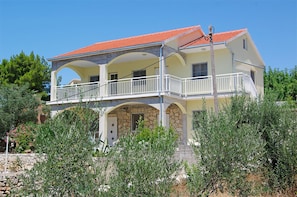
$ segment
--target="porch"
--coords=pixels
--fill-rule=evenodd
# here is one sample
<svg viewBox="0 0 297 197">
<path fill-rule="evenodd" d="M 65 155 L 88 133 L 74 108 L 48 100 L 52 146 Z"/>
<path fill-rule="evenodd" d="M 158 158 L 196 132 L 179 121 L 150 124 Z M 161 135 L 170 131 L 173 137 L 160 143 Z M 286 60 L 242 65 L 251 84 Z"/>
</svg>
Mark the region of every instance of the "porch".
<svg viewBox="0 0 297 197">
<path fill-rule="evenodd" d="M 71 102 L 89 100 L 103 100 L 122 99 L 163 95 L 170 95 L 185 99 L 211 96 L 213 93 L 212 80 L 212 76 L 182 78 L 167 74 L 160 80 L 160 75 L 155 75 L 121 79 L 115 80 L 110 80 L 98 82 L 74 84 L 74 85 L 57 86 L 53 88 L 53 96 L 51 101 L 56 103 L 68 101 Z M 216 75 L 217 87 L 217 91 L 219 95 L 226 95 L 245 92 L 249 94 L 253 97 L 257 96 L 256 88 L 250 76 L 243 73 L 231 73 L 227 74 Z"/>
</svg>

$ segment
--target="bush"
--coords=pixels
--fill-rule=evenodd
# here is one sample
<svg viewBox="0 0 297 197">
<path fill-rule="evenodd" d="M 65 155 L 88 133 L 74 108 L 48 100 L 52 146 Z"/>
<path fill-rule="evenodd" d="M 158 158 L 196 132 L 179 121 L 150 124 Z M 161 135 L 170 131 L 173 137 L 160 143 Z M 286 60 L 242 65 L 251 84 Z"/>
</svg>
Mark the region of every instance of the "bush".
<svg viewBox="0 0 297 197">
<path fill-rule="evenodd" d="M 112 149 L 110 154 L 111 162 L 114 167 L 114 169 L 109 183 L 110 187 L 109 193 L 104 193 L 108 196 L 169 196 L 174 180 L 172 176 L 177 171 L 180 166 L 180 163 L 174 161 L 173 156 L 175 152 L 177 144 L 177 136 L 174 131 L 170 129 L 168 130 L 162 127 L 156 127 L 152 131 L 140 125 L 137 133 L 128 135 L 120 138 L 119 142 Z"/>
<path fill-rule="evenodd" d="M 14 133 L 13 138 L 12 140 L 15 141 L 16 145 L 15 150 L 17 153 L 23 153 L 29 151 L 29 152 L 34 151 L 34 143 L 36 132 L 38 125 L 37 125 L 33 123 L 28 123 L 26 124 L 21 126 L 17 128 L 16 133 Z"/>
<path fill-rule="evenodd" d="M 93 196 L 99 193 L 97 188 L 100 183 L 101 178 L 100 174 L 99 165 L 95 165 L 92 155 L 94 145 L 90 139 L 90 124 L 93 122 L 87 122 L 85 121 L 92 118 L 85 117 L 83 121 L 77 118 L 76 109 L 72 112 L 63 113 L 43 125 L 38 129 L 36 139 L 36 152 L 40 154 L 40 162 L 34 165 L 33 169 L 26 173 L 26 174 L 23 178 L 24 186 L 22 191 L 22 195 L 34 194 L 36 196 Z"/>
<path fill-rule="evenodd" d="M 217 114 L 209 113 L 202 113 L 199 119 L 200 125 L 195 132 L 194 139 L 200 143 L 199 147 L 194 147 L 198 162 L 196 166 L 187 168 L 189 176 L 189 188 L 192 194 L 207 195 L 214 192 L 225 191 L 242 196 L 250 194 L 250 186 L 246 179 L 249 174 L 255 172 L 261 165 L 261 158 L 264 153 L 264 143 L 260 135 L 257 131 L 257 125 L 248 124 L 244 119 L 243 114 L 237 113 L 242 111 L 240 103 L 233 103 Z M 240 99 L 231 101 L 244 103 Z"/>
<path fill-rule="evenodd" d="M 243 96 L 237 96 L 232 98 L 230 104 L 223 108 L 218 115 L 211 113 L 202 113 L 198 121 L 200 126 L 195 132 L 194 139 L 200 143 L 200 147 L 194 147 L 198 162 L 195 166 L 186 168 L 190 176 L 188 187 L 192 193 L 207 194 L 225 189 L 231 193 L 241 195 L 248 195 L 253 190 L 247 179 L 248 174 L 252 174 L 262 177 L 257 186 L 263 189 L 264 186 L 274 193 L 291 189 L 296 185 L 297 154 L 295 150 L 297 149 L 296 115 L 289 105 L 278 105 L 271 95 L 267 95 L 264 99 L 259 102 L 255 101 Z"/>
<path fill-rule="evenodd" d="M 289 189 L 292 189 L 297 186 L 296 180 L 297 170 L 297 128 L 296 109 L 292 108 L 292 105 L 289 103 L 278 104 L 273 98 L 269 97 L 262 101 L 259 105 L 259 115 L 257 119 L 261 126 L 259 130 L 262 136 L 266 143 L 265 150 L 266 151 L 265 158 L 265 175 L 269 189 L 273 192 L 283 192 Z"/>
</svg>

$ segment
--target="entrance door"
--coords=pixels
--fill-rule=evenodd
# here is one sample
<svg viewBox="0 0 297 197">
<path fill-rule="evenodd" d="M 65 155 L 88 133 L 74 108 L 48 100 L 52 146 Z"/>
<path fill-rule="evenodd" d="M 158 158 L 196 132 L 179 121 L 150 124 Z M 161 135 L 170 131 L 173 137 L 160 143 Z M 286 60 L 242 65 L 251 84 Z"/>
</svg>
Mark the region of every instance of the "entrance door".
<svg viewBox="0 0 297 197">
<path fill-rule="evenodd" d="M 118 74 L 116 73 L 111 73 L 110 75 L 110 79 L 111 81 L 109 86 L 110 88 L 110 95 L 116 95 L 117 93 L 117 86 Z"/>
<path fill-rule="evenodd" d="M 107 126 L 108 132 L 107 130 L 108 134 L 108 144 L 111 146 L 113 146 L 114 143 L 117 139 L 117 117 L 108 117 L 107 124 L 109 125 Z"/>
</svg>

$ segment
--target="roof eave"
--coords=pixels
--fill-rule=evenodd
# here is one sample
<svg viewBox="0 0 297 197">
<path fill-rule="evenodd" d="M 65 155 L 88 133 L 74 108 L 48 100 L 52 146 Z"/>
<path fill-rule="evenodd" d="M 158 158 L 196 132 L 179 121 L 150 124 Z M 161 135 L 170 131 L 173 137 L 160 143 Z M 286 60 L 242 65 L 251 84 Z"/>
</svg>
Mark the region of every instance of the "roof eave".
<svg viewBox="0 0 297 197">
<path fill-rule="evenodd" d="M 117 48 L 106 50 L 102 50 L 90 52 L 77 54 L 64 56 L 60 56 L 51 58 L 49 58 L 46 60 L 53 62 L 53 61 L 57 61 L 71 59 L 80 58 L 84 57 L 97 55 L 110 53 L 115 52 L 123 51 L 127 50 L 131 50 L 141 48 L 151 47 L 156 46 L 161 46 L 163 42 L 164 41 L 159 41 L 161 42 L 156 42 L 144 44 L 129 46 L 125 47 Z"/>
</svg>

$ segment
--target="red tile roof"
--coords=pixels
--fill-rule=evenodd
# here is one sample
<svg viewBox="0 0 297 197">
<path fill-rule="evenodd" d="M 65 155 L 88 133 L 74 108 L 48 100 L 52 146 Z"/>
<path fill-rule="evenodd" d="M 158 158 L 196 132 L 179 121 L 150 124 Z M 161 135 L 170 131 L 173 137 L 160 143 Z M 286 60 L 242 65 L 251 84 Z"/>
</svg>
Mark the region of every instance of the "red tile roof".
<svg viewBox="0 0 297 197">
<path fill-rule="evenodd" d="M 213 42 L 216 43 L 224 42 L 229 40 L 233 38 L 242 33 L 248 31 L 245 29 L 239 29 L 241 30 L 236 30 L 232 31 L 217 33 L 213 34 Z M 209 40 L 204 39 L 201 39 L 197 40 L 188 44 L 188 45 L 182 47 L 194 46 L 197 46 L 202 45 L 209 44 Z"/>
<path fill-rule="evenodd" d="M 95 43 L 95 44 L 79 49 L 70 52 L 57 56 L 58 57 L 62 57 L 75 55 L 93 52 L 120 48 L 139 45 L 152 43 L 161 42 L 184 33 L 188 32 L 195 29 L 200 29 L 201 32 L 200 26 L 192 26 L 190 27 L 182 28 L 178 29 L 161 32 L 137 36 L 126 38 L 115 40 L 108 41 Z"/>
<path fill-rule="evenodd" d="M 99 42 L 89 46 L 79 49 L 57 56 L 57 58 L 88 53 L 99 51 L 109 50 L 122 48 L 132 46 L 161 42 L 166 40 L 183 34 L 195 30 L 197 30 L 204 34 L 199 25 L 189 27 L 172 30 L 137 36 L 102 42 Z M 245 29 L 236 30 L 227 32 L 215 33 L 213 36 L 213 42 L 215 43 L 224 42 L 229 40 L 233 38 L 242 33 L 248 31 Z M 181 47 L 185 48 L 191 46 L 197 46 L 207 44 L 210 42 L 202 38 L 192 42 Z"/>
</svg>

